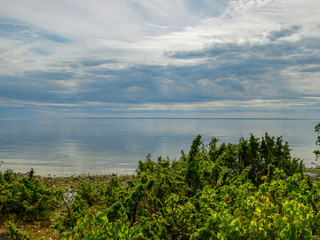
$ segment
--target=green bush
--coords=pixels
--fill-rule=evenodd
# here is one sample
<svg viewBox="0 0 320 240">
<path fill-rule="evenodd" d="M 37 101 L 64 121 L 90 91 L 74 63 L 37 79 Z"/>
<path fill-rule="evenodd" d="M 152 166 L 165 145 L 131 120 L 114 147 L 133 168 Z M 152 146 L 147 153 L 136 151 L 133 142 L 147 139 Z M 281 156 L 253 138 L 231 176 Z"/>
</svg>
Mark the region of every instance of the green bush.
<svg viewBox="0 0 320 240">
<path fill-rule="evenodd" d="M 12 218 L 31 221 L 48 219 L 53 211 L 60 205 L 63 194 L 63 190 L 54 190 L 33 176 L 34 172 L 32 169 L 27 176 L 19 177 L 16 173 L 11 170 L 4 171 L 4 173 L 0 172 L 0 209 L 1 221 L 5 221 L 7 219 Z"/>
<path fill-rule="evenodd" d="M 318 124 L 317 124 L 315 128 L 315 132 L 317 132 L 319 136 L 318 136 L 316 141 L 316 145 L 320 145 L 320 123 Z M 316 161 L 317 161 L 320 155 L 320 150 L 315 150 L 314 152 L 316 156 Z M 318 165 L 317 167 L 319 167 Z"/>
<path fill-rule="evenodd" d="M 195 138 L 187 155 L 183 152 L 180 160 L 174 161 L 160 157 L 154 162 L 149 154 L 145 162 L 140 161 L 136 177 L 122 185 L 112 181 L 105 184 L 92 184 L 84 183 L 79 185 L 77 199 L 70 205 L 70 215 L 66 214 L 60 217 L 59 225 L 55 225 L 60 232 L 62 239 L 211 239 L 313 239 L 319 235 L 320 223 L 320 192 L 319 187 L 320 181 L 313 182 L 303 174 L 304 165 L 301 160 L 291 157 L 288 143 L 283 143 L 282 137 L 275 138 L 266 134 L 260 139 L 251 135 L 248 140 L 241 138 L 238 144 L 222 144 L 218 146 L 218 140 L 214 137 L 208 145 L 203 144 L 200 135 Z M 71 218 L 73 225 L 68 224 Z"/>
</svg>

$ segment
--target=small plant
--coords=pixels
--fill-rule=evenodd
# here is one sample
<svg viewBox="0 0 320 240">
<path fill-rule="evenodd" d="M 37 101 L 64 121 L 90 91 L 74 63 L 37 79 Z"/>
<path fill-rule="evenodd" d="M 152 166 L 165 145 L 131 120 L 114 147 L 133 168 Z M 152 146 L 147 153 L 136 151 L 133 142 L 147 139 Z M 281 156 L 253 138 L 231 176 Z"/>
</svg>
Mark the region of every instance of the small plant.
<svg viewBox="0 0 320 240">
<path fill-rule="evenodd" d="M 30 236 L 26 233 L 18 229 L 12 222 L 8 221 L 6 224 L 8 229 L 9 229 L 9 233 L 10 239 L 21 240 L 34 240 L 35 238 L 31 236 Z"/>
<path fill-rule="evenodd" d="M 320 123 L 318 123 L 315 127 L 315 131 L 318 135 L 316 142 L 316 145 L 320 145 Z M 317 162 L 320 156 L 320 150 L 318 149 L 319 150 L 315 150 L 314 153 L 316 157 L 316 162 Z M 320 167 L 318 166 L 317 166 L 318 168 Z"/>
</svg>

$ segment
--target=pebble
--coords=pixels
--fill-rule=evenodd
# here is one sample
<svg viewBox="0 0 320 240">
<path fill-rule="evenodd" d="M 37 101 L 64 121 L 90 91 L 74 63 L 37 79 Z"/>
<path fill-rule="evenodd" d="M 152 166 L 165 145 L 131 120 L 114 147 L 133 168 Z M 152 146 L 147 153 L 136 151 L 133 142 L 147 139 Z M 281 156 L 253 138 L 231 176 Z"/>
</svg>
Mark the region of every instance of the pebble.
<svg viewBox="0 0 320 240">
<path fill-rule="evenodd" d="M 68 205 L 72 203 L 75 200 L 74 197 L 77 193 L 75 189 L 71 188 L 68 188 L 65 193 L 64 195 L 64 199 Z"/>
</svg>

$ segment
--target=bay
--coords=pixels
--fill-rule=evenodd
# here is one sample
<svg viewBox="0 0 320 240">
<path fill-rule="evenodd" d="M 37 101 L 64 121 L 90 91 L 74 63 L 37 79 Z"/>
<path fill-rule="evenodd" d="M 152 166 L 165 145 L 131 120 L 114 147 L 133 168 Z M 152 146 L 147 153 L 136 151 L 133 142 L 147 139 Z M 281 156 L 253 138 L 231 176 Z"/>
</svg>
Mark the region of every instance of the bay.
<svg viewBox="0 0 320 240">
<path fill-rule="evenodd" d="M 249 138 L 251 132 L 257 137 L 261 137 L 267 132 L 272 136 L 283 136 L 284 140 L 288 142 L 292 150 L 291 155 L 303 159 L 307 167 L 311 167 L 315 158 L 313 152 L 316 148 L 315 142 L 317 136 L 313 129 L 319 121 L 308 119 L 238 119 L 234 118 L 216 119 L 170 119 L 160 118 L 156 119 L 138 118 L 132 119 L 122 118 L 118 119 L 108 118 L 42 119 L 9 119 L 1 118 L 0 123 L 0 159 L 4 162 L 0 168 L 1 170 L 10 169 L 24 173 L 34 167 L 36 174 L 46 175 L 65 176 L 84 174 L 129 174 L 134 172 L 140 160 L 144 161 L 147 154 L 151 153 L 152 159 L 156 160 L 158 156 L 168 157 L 172 160 L 181 158 L 181 150 L 188 152 L 193 139 L 200 133 L 205 144 L 209 143 L 212 136 L 220 139 L 219 143 L 237 143 L 240 137 Z"/>
</svg>

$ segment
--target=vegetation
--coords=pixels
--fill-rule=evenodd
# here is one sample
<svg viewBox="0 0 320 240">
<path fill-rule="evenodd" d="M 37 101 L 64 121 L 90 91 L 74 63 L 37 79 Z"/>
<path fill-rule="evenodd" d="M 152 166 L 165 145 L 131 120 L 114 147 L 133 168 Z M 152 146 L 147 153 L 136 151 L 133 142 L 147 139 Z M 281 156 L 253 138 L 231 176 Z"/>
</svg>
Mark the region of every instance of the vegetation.
<svg viewBox="0 0 320 240">
<path fill-rule="evenodd" d="M 320 180 L 311 181 L 309 176 L 304 173 L 304 166 L 301 160 L 291 157 L 288 143 L 283 141 L 283 137 L 272 137 L 266 134 L 260 139 L 251 135 L 249 139 L 241 138 L 238 144 L 222 143 L 218 145 L 219 140 L 213 137 L 208 145 L 202 143 L 200 135 L 195 138 L 188 153 L 182 152 L 181 159 L 174 161 L 160 157 L 154 162 L 149 154 L 144 162 L 140 161 L 135 176 L 127 177 L 111 176 L 107 178 L 91 177 L 84 178 L 74 177 L 71 184 L 66 185 L 51 179 L 39 179 L 34 176 L 32 169 L 25 177 L 8 170 L 0 174 L 0 207 L 1 221 L 9 228 L 11 239 L 33 239 L 37 237 L 16 227 L 22 222 L 31 221 L 47 221 L 53 230 L 51 238 L 64 239 L 317 239 L 320 235 Z M 73 191 L 72 200 L 68 200 L 66 194 Z M 319 132 L 320 124 L 315 129 Z"/>
<path fill-rule="evenodd" d="M 318 136 L 316 141 L 316 145 L 320 145 L 320 122 L 317 126 L 316 124 L 315 131 L 316 132 L 317 132 L 319 136 Z M 320 150 L 315 150 L 314 152 L 316 156 L 316 159 L 317 161 L 320 155 Z"/>
</svg>

